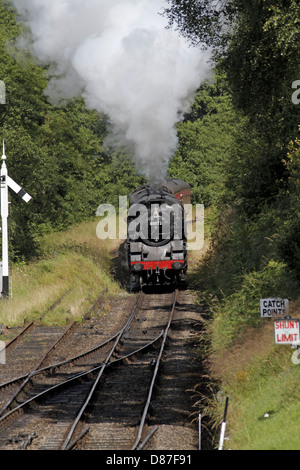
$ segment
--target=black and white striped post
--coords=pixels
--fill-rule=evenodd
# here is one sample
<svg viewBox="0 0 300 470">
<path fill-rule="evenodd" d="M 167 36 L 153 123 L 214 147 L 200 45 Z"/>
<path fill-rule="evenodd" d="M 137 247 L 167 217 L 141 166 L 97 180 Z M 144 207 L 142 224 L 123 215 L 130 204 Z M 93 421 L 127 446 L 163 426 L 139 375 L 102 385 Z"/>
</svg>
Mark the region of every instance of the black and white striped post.
<svg viewBox="0 0 300 470">
<path fill-rule="evenodd" d="M 227 397 L 226 396 L 225 405 L 223 420 L 221 426 L 221 431 L 220 435 L 219 444 L 218 450 L 223 450 L 223 446 L 225 437 L 226 423 L 228 407 L 228 404 L 229 398 Z"/>
<path fill-rule="evenodd" d="M 1 207 L 2 229 L 2 274 L 1 272 L 2 280 L 2 296 L 8 299 L 9 295 L 9 270 L 8 247 L 8 217 L 9 213 L 8 206 L 9 208 L 8 193 L 8 187 L 12 189 L 16 193 L 26 202 L 28 202 L 31 200 L 31 196 L 24 191 L 15 181 L 11 179 L 8 175 L 6 164 L 5 145 L 3 140 L 3 147 L 2 164 L 0 176 Z"/>
</svg>

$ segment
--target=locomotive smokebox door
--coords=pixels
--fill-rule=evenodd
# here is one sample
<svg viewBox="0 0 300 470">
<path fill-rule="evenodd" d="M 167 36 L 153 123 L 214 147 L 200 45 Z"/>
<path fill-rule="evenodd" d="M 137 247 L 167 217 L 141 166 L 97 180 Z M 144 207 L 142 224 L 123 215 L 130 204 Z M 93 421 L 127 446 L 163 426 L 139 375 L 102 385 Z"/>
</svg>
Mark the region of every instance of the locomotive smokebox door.
<svg viewBox="0 0 300 470">
<path fill-rule="evenodd" d="M 187 269 L 187 244 L 185 228 L 185 211 L 182 203 L 190 203 L 190 186 L 185 182 L 175 179 L 171 179 L 158 185 L 146 184 L 133 191 L 130 196 L 129 203 L 127 239 L 128 252 L 128 263 L 130 278 L 129 283 L 132 290 L 138 289 L 145 285 L 157 285 L 170 284 L 177 285 Z"/>
</svg>

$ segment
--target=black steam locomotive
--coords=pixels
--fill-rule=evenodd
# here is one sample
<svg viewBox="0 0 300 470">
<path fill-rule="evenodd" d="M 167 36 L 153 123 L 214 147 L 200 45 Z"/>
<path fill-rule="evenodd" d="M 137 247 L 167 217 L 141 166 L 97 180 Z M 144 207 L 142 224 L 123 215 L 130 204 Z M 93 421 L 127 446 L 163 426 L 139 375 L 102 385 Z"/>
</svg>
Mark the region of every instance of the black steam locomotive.
<svg viewBox="0 0 300 470">
<path fill-rule="evenodd" d="M 187 246 L 185 213 L 183 204 L 190 203 L 190 186 L 185 182 L 175 179 L 171 179 L 159 185 L 146 184 L 132 192 L 129 198 L 129 208 L 127 222 L 127 255 L 130 274 L 129 286 L 132 291 L 138 290 L 144 285 L 179 284 L 187 269 Z"/>
</svg>

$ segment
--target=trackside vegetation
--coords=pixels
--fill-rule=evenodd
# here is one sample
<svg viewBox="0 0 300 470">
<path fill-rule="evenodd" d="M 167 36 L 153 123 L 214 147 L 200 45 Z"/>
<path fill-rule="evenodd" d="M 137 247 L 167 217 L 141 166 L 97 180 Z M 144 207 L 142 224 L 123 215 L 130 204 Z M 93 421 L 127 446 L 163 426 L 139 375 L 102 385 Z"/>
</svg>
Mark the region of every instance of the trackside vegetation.
<svg viewBox="0 0 300 470">
<path fill-rule="evenodd" d="M 21 326 L 33 321 L 39 324 L 52 325 L 66 325 L 73 321 L 81 321 L 84 315 L 90 311 L 96 303 L 102 315 L 109 311 L 112 298 L 117 295 L 125 295 L 118 281 L 114 277 L 112 261 L 115 256 L 116 247 L 113 242 L 99 240 L 96 234 L 96 227 L 99 220 L 91 220 L 72 227 L 65 231 L 55 232 L 40 237 L 39 242 L 40 258 L 27 262 L 15 262 L 11 270 L 11 300 L 1 300 L 0 323 L 8 327 Z M 7 340 L 9 329 L 5 331 Z"/>
<path fill-rule="evenodd" d="M 292 98 L 292 85 L 300 76 L 300 51 L 297 43 L 300 33 L 300 11 L 299 2 L 228 0 L 214 5 L 203 0 L 190 0 L 181 4 L 174 0 L 169 0 L 167 14 L 171 22 L 193 45 L 205 41 L 213 48 L 216 67 L 214 83 L 202 86 L 196 98 L 192 113 L 179 127 L 181 145 L 173 161 L 174 172 L 191 179 L 196 190 L 194 194 L 195 201 L 203 200 L 209 209 L 207 221 L 210 246 L 191 276 L 190 282 L 199 293 L 199 299 L 207 305 L 208 313 L 205 323 L 209 347 L 207 351 L 213 377 L 219 384 L 216 402 L 209 409 L 218 409 L 216 424 L 222 417 L 225 395 L 230 399 L 227 449 L 299 449 L 299 402 L 300 366 L 292 361 L 293 349 L 289 346 L 275 346 L 272 320 L 260 319 L 259 300 L 266 297 L 284 297 L 290 299 L 290 316 L 299 317 L 300 249 L 300 153 L 299 140 L 300 108 Z M 199 399 L 199 407 L 206 400 Z"/>
</svg>

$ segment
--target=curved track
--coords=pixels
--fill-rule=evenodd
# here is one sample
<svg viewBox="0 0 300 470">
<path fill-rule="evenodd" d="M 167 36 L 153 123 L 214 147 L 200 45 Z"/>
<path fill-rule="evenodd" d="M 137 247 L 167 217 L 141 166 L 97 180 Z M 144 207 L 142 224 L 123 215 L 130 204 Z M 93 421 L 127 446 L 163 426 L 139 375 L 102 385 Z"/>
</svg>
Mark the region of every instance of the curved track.
<svg viewBox="0 0 300 470">
<path fill-rule="evenodd" d="M 167 293 L 155 296 L 140 293 L 137 297 L 128 317 L 121 329 L 109 338 L 71 358 L 58 362 L 49 363 L 53 351 L 70 336 L 74 336 L 73 325 L 66 331 L 61 332 L 59 337 L 34 368 L 21 377 L 6 382 L 0 389 L 10 391 L 10 396 L 2 408 L 0 416 L 0 449 L 69 449 L 77 446 L 87 449 L 136 449 L 156 428 L 144 430 L 144 425 L 151 405 L 151 401 L 176 303 L 176 293 Z"/>
</svg>

